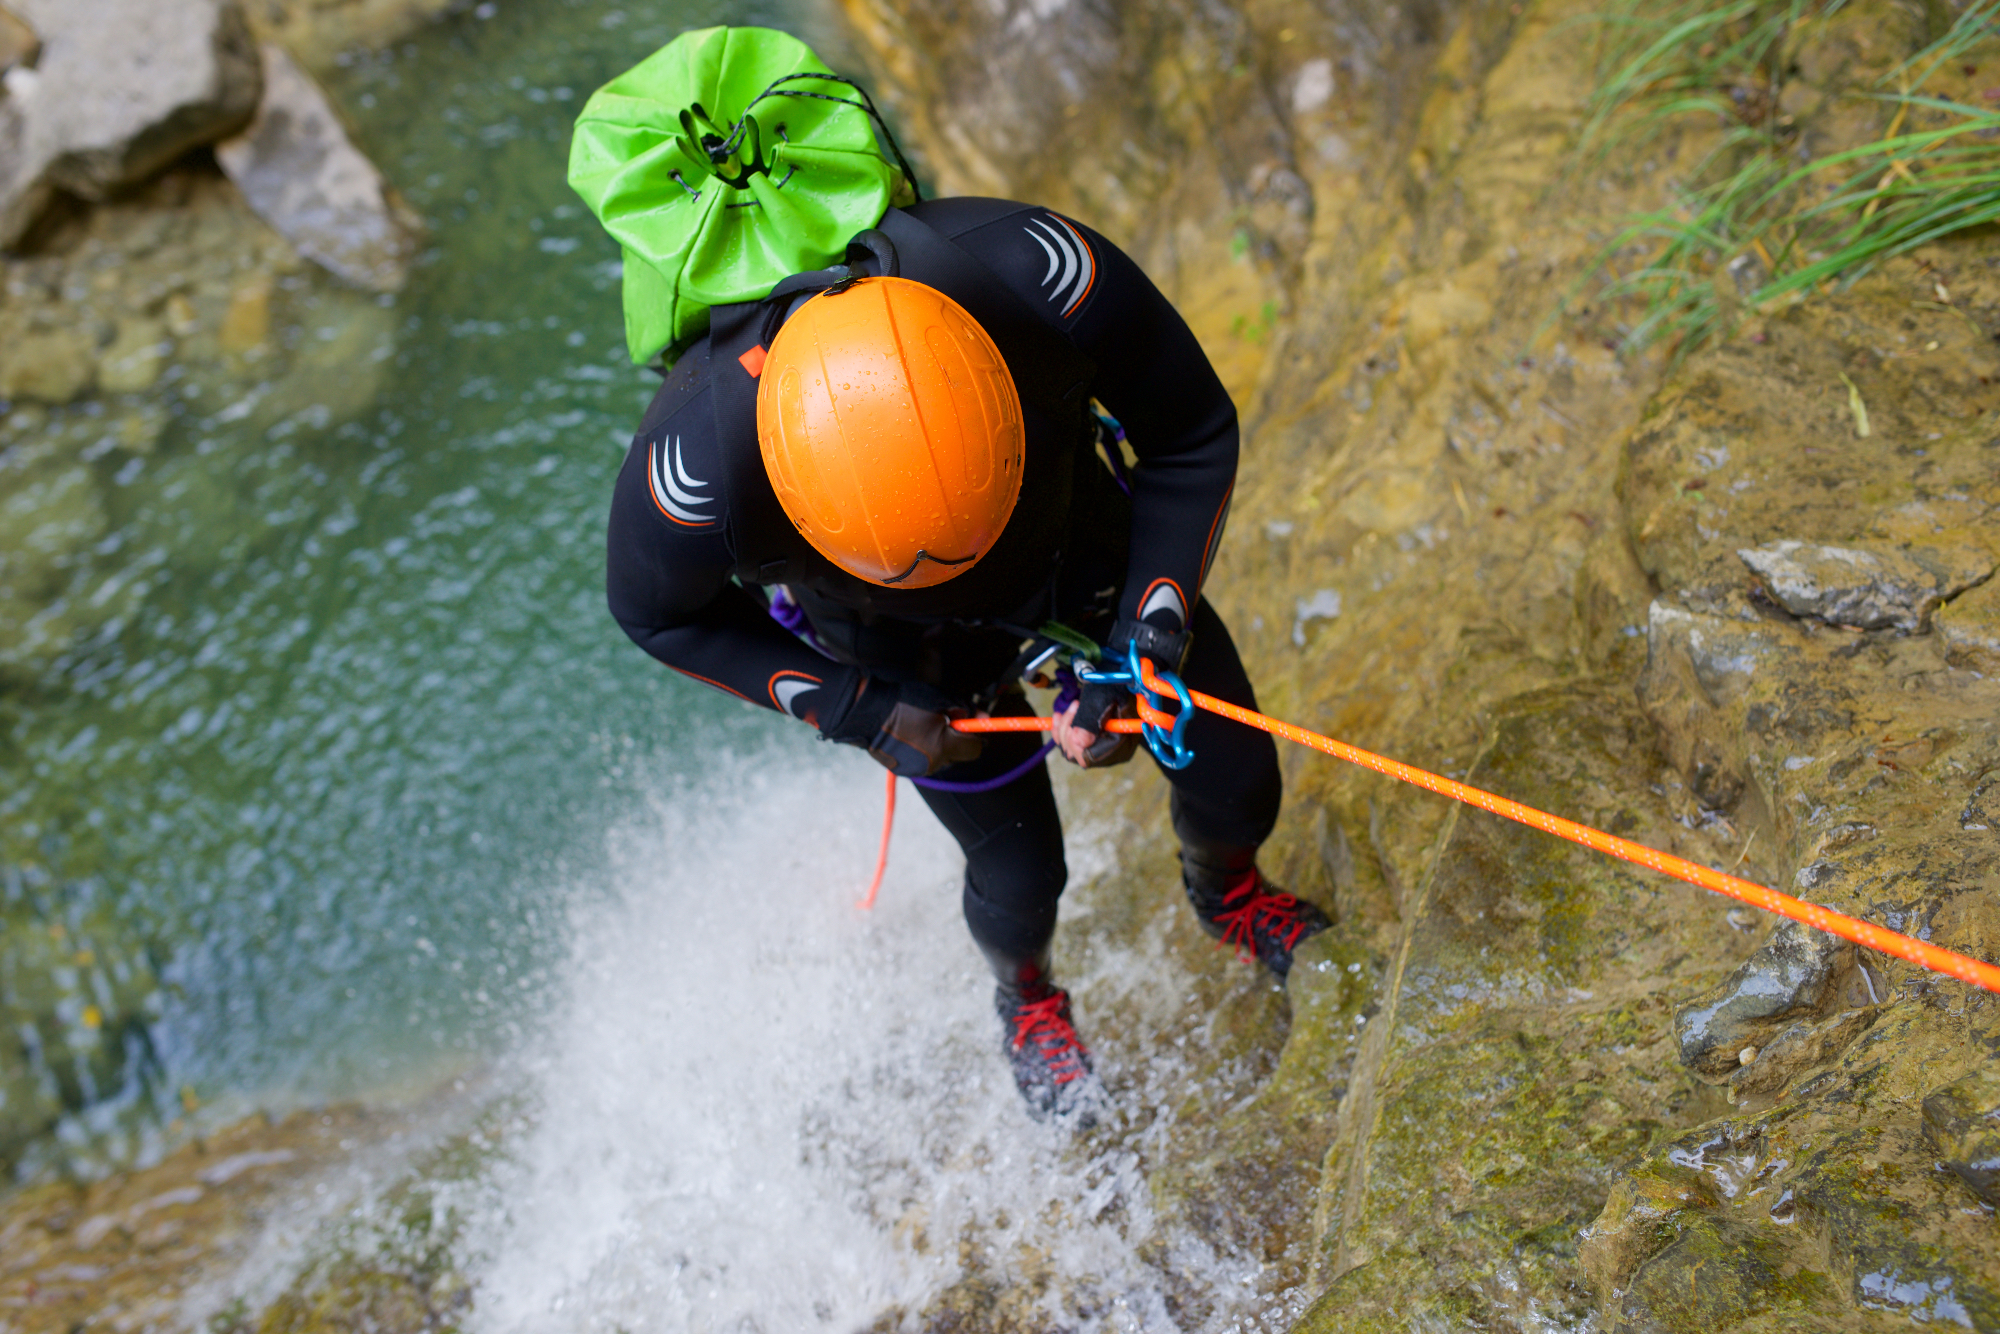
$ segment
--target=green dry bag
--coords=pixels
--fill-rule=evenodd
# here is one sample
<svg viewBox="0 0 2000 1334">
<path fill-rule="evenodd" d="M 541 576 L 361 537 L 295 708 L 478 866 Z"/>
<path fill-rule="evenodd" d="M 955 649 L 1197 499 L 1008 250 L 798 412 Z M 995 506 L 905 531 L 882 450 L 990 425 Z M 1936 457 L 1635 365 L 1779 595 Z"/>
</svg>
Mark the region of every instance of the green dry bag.
<svg viewBox="0 0 2000 1334">
<path fill-rule="evenodd" d="M 753 27 L 714 27 L 685 33 L 593 94 L 576 122 L 567 180 L 623 249 L 623 303 L 628 349 L 635 364 L 664 353 L 669 363 L 708 328 L 710 306 L 763 298 L 778 281 L 792 274 L 839 263 L 851 236 L 878 223 L 890 205 L 914 200 L 914 183 L 898 150 L 892 163 L 877 149 L 872 102 L 849 81 L 832 73 L 805 44 L 783 32 Z"/>
</svg>

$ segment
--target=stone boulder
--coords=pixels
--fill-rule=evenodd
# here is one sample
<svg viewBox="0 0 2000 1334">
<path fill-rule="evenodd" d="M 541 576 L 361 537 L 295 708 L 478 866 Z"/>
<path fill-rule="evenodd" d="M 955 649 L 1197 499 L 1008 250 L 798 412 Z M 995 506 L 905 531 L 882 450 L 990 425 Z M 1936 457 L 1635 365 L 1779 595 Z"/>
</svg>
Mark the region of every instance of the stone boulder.
<svg viewBox="0 0 2000 1334">
<path fill-rule="evenodd" d="M 1674 1012 L 1674 1024 L 1682 1063 L 1709 1080 L 1719 1081 L 1757 1058 L 1757 1048 L 1789 1019 L 1814 1017 L 1830 999 L 1843 972 L 1853 964 L 1854 947 L 1842 939 L 1787 922 L 1780 925 L 1769 941 L 1717 986 L 1691 999 Z"/>
<path fill-rule="evenodd" d="M 1924 1098 L 1922 1108 L 1925 1136 L 1942 1166 L 1959 1177 L 1969 1190 L 1988 1206 L 2000 1206 L 2000 1070 L 1986 1064 Z"/>
<path fill-rule="evenodd" d="M 0 75 L 19 66 L 31 66 L 39 52 L 40 44 L 35 32 L 17 16 L 0 5 Z"/>
<path fill-rule="evenodd" d="M 256 52 L 244 17 L 233 0 L 13 0 L 13 6 L 41 40 L 36 67 L 13 70 L 0 103 L 0 249 L 16 246 L 58 188 L 94 200 L 145 178 L 190 149 L 215 140 L 243 125 L 255 108 L 262 85 Z"/>
<path fill-rule="evenodd" d="M 1989 581 L 1955 599 L 1935 616 L 1935 626 L 1946 647 L 1952 664 L 1989 675 L 2000 674 L 2000 582 Z"/>
<path fill-rule="evenodd" d="M 1898 629 L 1907 633 L 1919 630 L 1938 603 L 1989 576 L 1993 568 L 1990 558 L 1964 570 L 1942 571 L 1904 551 L 1862 549 L 1783 540 L 1759 548 L 1738 550 L 1739 559 L 1764 580 L 1772 596 L 1791 613 L 1859 629 Z"/>
<path fill-rule="evenodd" d="M 323 90 L 280 49 L 264 45 L 265 95 L 250 125 L 240 134 L 216 146 L 217 159 L 255 211 L 306 256 L 347 281 L 376 291 L 391 292 L 403 286 L 418 245 L 422 226 L 364 154 L 352 142 Z"/>
</svg>

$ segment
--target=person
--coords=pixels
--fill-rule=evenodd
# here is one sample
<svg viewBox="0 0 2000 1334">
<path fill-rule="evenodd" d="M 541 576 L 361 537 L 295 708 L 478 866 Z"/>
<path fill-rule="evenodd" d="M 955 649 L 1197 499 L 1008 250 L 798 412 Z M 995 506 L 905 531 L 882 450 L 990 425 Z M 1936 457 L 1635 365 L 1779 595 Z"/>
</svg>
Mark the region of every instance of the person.
<svg viewBox="0 0 2000 1334">
<path fill-rule="evenodd" d="M 1197 689 L 1255 709 L 1254 690 L 1227 629 L 1202 592 L 1225 525 L 1239 458 L 1237 410 L 1187 325 L 1134 261 L 1086 224 L 1042 207 L 991 198 L 905 199 L 854 235 L 837 263 L 788 275 L 754 298 L 712 305 L 644 413 L 613 488 L 608 533 L 608 607 L 631 640 L 668 667 L 751 704 L 783 713 L 911 778 L 964 853 L 963 918 L 996 979 L 995 1000 L 1012 1075 L 1032 1115 L 1086 1114 L 1101 1093 L 1049 954 L 1068 869 L 1054 791 L 1031 734 L 964 735 L 950 724 L 969 715 L 1021 716 L 1033 711 L 1020 686 L 1063 644 L 1092 638 L 1118 661 L 1130 646 Z M 1202 927 L 1283 978 L 1300 941 L 1330 924 L 1319 909 L 1269 884 L 1256 860 L 1280 810 L 1281 778 L 1271 737 L 1202 713 L 1186 729 L 1193 762 L 1164 771 L 1186 894 Z M 1058 702 L 1052 737 L 1065 759 L 1088 770 L 1126 762 L 1137 739 L 1106 731 L 1106 719 L 1134 714 L 1125 686 L 1077 681 Z M 705 151 L 740 174 L 748 149 L 747 113 L 706 135 Z"/>
</svg>

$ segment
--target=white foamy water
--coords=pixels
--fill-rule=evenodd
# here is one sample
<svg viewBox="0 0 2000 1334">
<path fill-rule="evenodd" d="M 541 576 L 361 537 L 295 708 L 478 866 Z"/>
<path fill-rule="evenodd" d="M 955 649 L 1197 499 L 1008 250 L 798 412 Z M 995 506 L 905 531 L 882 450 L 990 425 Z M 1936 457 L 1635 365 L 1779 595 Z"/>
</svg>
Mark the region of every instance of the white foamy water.
<svg viewBox="0 0 2000 1334">
<path fill-rule="evenodd" d="M 856 1330 L 897 1311 L 914 1313 L 971 1270 L 1055 1329 L 1174 1331 L 1168 1292 L 1198 1295 L 1202 1329 L 1238 1327 L 1226 1313 L 1248 1289 L 1257 1265 L 1220 1259 L 1195 1238 L 1160 1235 L 1140 1166 L 1168 1118 L 1129 1111 L 1173 1084 L 1153 1052 L 1132 1063 L 1098 1043 L 1098 1062 L 1122 1108 L 1111 1124 L 1076 1141 L 1026 1118 L 1000 1053 L 989 977 L 959 918 L 961 856 L 905 785 L 888 878 L 873 912 L 857 911 L 881 823 L 882 779 L 865 758 L 786 752 L 712 771 L 699 787 L 672 791 L 618 837 L 614 887 L 576 908 L 566 994 L 522 1065 L 530 1115 L 467 1242 L 477 1259 L 474 1328 L 485 1333 Z M 1141 948 L 1128 958 L 1091 962 L 1074 990 L 1086 1038 L 1091 990 L 1125 994 L 1158 976 L 1158 955 Z"/>
</svg>

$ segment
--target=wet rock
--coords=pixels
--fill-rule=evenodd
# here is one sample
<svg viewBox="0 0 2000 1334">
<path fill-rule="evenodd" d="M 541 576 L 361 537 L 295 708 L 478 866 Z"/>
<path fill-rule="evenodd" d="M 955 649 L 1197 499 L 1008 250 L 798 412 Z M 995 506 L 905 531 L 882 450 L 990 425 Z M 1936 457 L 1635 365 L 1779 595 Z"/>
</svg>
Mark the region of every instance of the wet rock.
<svg viewBox="0 0 2000 1334">
<path fill-rule="evenodd" d="M 1696 610 L 1664 597 L 1649 605 L 1647 629 L 1649 656 L 1655 662 L 1682 657 L 1693 670 L 1695 682 L 1704 697 L 1717 703 L 1726 702 L 1743 691 L 1777 646 L 1775 641 L 1752 617 L 1713 610 Z"/>
<path fill-rule="evenodd" d="M 1924 1134 L 1943 1165 L 1958 1177 L 1972 1193 L 1987 1204 L 2000 1208 L 2000 1068 L 1990 1062 L 1924 1098 L 1922 1105 Z"/>
<path fill-rule="evenodd" d="M 1745 1047 L 1762 1047 L 1787 1021 L 1816 1015 L 1834 993 L 1841 975 L 1852 962 L 1854 947 L 1847 941 L 1786 921 L 1773 934 L 1772 939 L 1719 985 L 1679 1007 L 1673 1015 L 1681 1062 L 1712 1082 L 1721 1082 L 1741 1067 L 1740 1054 Z"/>
<path fill-rule="evenodd" d="M 1762 579 L 1772 596 L 1794 615 L 1816 617 L 1830 623 L 1864 629 L 1894 628 L 1909 633 L 1917 631 L 1940 601 L 1961 591 L 1966 583 L 1952 584 L 1907 553 L 1820 545 L 1788 540 L 1736 553 Z M 1983 578 L 1993 570 L 1990 562 L 1976 577 Z"/>
<path fill-rule="evenodd" d="M 249 353 L 263 345 L 270 333 L 273 284 L 268 275 L 258 275 L 232 290 L 220 323 L 219 342 L 223 352 L 240 355 Z"/>
<path fill-rule="evenodd" d="M 103 392 L 112 394 L 141 393 L 153 387 L 158 381 L 171 348 L 164 325 L 158 320 L 142 316 L 120 320 L 115 338 L 104 350 L 98 369 L 98 386 Z"/>
<path fill-rule="evenodd" d="M 2000 373 L 2000 346 L 1954 309 L 1912 307 L 1937 280 L 1912 270 L 1828 301 L 1809 303 L 1764 322 L 1756 341 L 1746 338 L 1703 352 L 1672 378 L 1626 444 L 1626 471 L 1621 483 L 1635 553 L 1659 586 L 1673 590 L 1743 584 L 1745 550 L 1773 551 L 1786 543 L 1909 557 L 1930 577 L 1907 575 L 1916 588 L 1977 582 L 1975 551 L 1984 546 L 1983 568 L 1992 570 L 1992 384 Z M 1854 435 L 1842 374 L 1861 386 L 1878 430 L 1867 440 Z M 1968 253 L 1953 261 L 1954 301 L 1987 271 L 1985 258 Z"/>
<path fill-rule="evenodd" d="M 338 1299 L 343 1294 L 316 1268 L 293 1283 L 278 1304 L 265 1287 L 275 1275 L 269 1265 L 250 1263 L 260 1247 L 281 1246 L 291 1268 L 314 1260 L 327 1246 L 302 1247 L 298 1230 L 272 1235 L 277 1219 L 300 1222 L 299 1201 L 325 1198 L 353 1178 L 357 1145 L 379 1146 L 401 1138 L 413 1149 L 432 1137 L 411 1120 L 334 1105 L 274 1122 L 258 1115 L 229 1126 L 203 1125 L 154 1166 L 78 1183 L 74 1177 L 12 1192 L 0 1204 L 0 1303 L 20 1330 L 71 1330 L 108 1321 L 132 1329 L 202 1329 L 217 1334 L 460 1328 L 470 1296 L 456 1275 L 440 1272 L 438 1238 L 458 1224 L 407 1186 L 391 1194 L 390 1219 L 366 1218 L 344 1275 L 362 1282 L 370 1259 L 383 1276 L 404 1273 L 430 1298 L 427 1311 L 378 1306 L 357 1311 Z M 407 1154 L 377 1152 L 369 1154 L 370 1167 L 386 1167 L 389 1179 L 407 1178 Z"/>
<path fill-rule="evenodd" d="M 1687 1209 L 1712 1210 L 1719 1204 L 1713 1189 L 1697 1174 L 1686 1170 L 1664 1173 L 1639 1169 L 1618 1179 L 1598 1217 L 1580 1233 L 1579 1260 L 1584 1274 L 1601 1290 L 1610 1291 L 1622 1286 L 1640 1263 L 1678 1232 L 1679 1216 Z"/>
<path fill-rule="evenodd" d="M 1451 358 L 1456 339 L 1481 333 L 1492 319 L 1492 306 L 1482 295 L 1447 284 L 1441 289 L 1417 294 L 1410 299 L 1404 311 L 1402 323 L 1404 346 L 1414 365 L 1428 378 L 1434 378 Z"/>
<path fill-rule="evenodd" d="M 54 896 L 29 894 L 27 900 L 0 914 L 0 1096 L 0 1166 L 18 1167 L 24 1153 L 61 1156 L 62 1148 L 45 1142 L 49 1131 L 64 1121 L 135 1101 L 155 1067 L 150 1029 L 162 1010 L 159 983 L 146 945 L 109 913 L 65 911 L 48 902 Z M 0 876 L 19 894 L 25 873 L 10 867 Z"/>
<path fill-rule="evenodd" d="M 1661 733 L 1670 761 L 1706 809 L 1734 812 L 1745 795 L 1747 767 L 1738 730 L 1727 723 L 1723 712 L 1750 691 L 1757 676 L 1781 651 L 1776 638 L 1754 617 L 1737 608 L 1728 614 L 1690 609 L 1678 598 L 1659 598 L 1648 607 L 1646 629 L 1647 659 L 1639 683 L 1639 698 Z"/>
<path fill-rule="evenodd" d="M 249 19 L 260 40 L 279 43 L 312 70 L 323 72 L 335 66 L 339 55 L 357 48 L 382 49 L 409 36 L 422 26 L 452 12 L 466 9 L 465 0 L 259 0 L 248 8 Z"/>
<path fill-rule="evenodd" d="M 1934 616 L 1934 628 L 1946 646 L 1951 664 L 1989 675 L 2000 673 L 2000 581 L 1989 581 L 1956 597 Z"/>
<path fill-rule="evenodd" d="M 1791 1278 L 1802 1266 L 1791 1239 L 1778 1229 L 1744 1226 L 1726 1215 L 1683 1213 L 1672 1219 L 1673 1239 L 1637 1270 L 1616 1309 L 1621 1331 L 1740 1329 L 1743 1316 L 1763 1317 L 1771 1328 L 1832 1328 L 1825 1321 L 1843 1316 L 1832 1286 L 1810 1271 Z"/>
<path fill-rule="evenodd" d="M 60 405 L 79 397 L 89 389 L 97 376 L 97 358 L 93 340 L 81 329 L 69 328 L 26 334 L 0 350 L 0 397 L 31 400 Z"/>
<path fill-rule="evenodd" d="M 13 0 L 44 44 L 32 76 L 10 80 L 10 96 L 0 100 L 0 249 L 15 246 L 58 188 L 94 200 L 150 176 L 191 148 L 210 142 L 242 125 L 254 109 L 260 88 L 260 73 L 248 28 L 234 0 Z"/>
<path fill-rule="evenodd" d="M 1753 1057 L 1728 1078 L 1730 1087 L 1741 1095 L 1765 1095 L 1779 1092 L 1803 1073 L 1822 1067 L 1837 1057 L 1874 1023 L 1875 1011 L 1871 1008 L 1847 1011 L 1817 1023 L 1796 1022 L 1784 1028 L 1756 1050 Z"/>
<path fill-rule="evenodd" d="M 19 66 L 32 65 L 40 51 L 40 42 L 34 31 L 17 16 L 0 5 L 0 75 Z"/>
<path fill-rule="evenodd" d="M 306 256 L 350 282 L 377 291 L 396 291 L 405 283 L 417 246 L 421 226 L 374 166 L 351 141 L 324 93 L 279 47 L 263 46 L 265 90 L 255 118 L 243 133 L 216 146 L 217 159 L 254 209 Z"/>
</svg>

